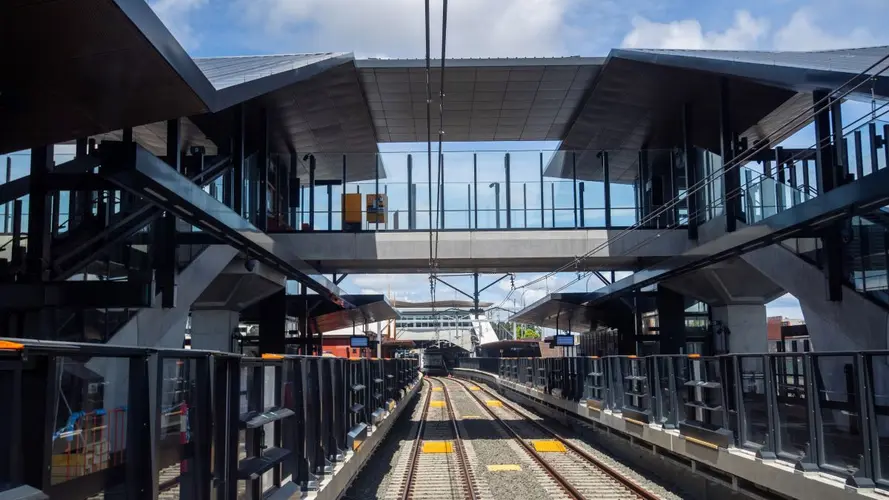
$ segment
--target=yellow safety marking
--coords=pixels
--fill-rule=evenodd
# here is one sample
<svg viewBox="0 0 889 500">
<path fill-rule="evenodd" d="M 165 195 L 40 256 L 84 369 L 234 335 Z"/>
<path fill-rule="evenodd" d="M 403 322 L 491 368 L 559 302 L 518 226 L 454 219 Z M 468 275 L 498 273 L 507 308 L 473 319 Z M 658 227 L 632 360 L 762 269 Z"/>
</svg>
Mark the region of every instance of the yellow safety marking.
<svg viewBox="0 0 889 500">
<path fill-rule="evenodd" d="M 24 345 L 20 343 L 9 341 L 0 341 L 0 350 L 24 350 Z"/>
<path fill-rule="evenodd" d="M 443 388 L 441 387 L 435 387 L 431 389 L 433 390 L 431 391 L 436 392 L 442 392 L 443 390 Z"/>
<path fill-rule="evenodd" d="M 422 453 L 453 453 L 453 443 L 450 441 L 423 441 Z"/>
<path fill-rule="evenodd" d="M 470 389 L 470 391 L 479 391 L 481 390 L 480 387 L 476 386 L 471 386 Z"/>
<path fill-rule="evenodd" d="M 628 422 L 641 426 L 645 426 L 646 425 L 644 422 L 630 418 L 625 417 L 624 419 Z"/>
<path fill-rule="evenodd" d="M 464 415 L 460 418 L 465 419 L 480 419 L 481 417 L 477 415 Z"/>
<path fill-rule="evenodd" d="M 261 356 L 262 359 L 273 360 L 277 360 L 284 359 L 284 356 L 280 354 L 263 353 Z"/>
<path fill-rule="evenodd" d="M 522 470 L 520 466 L 516 464 L 499 464 L 495 465 L 488 465 L 487 470 L 491 472 L 519 471 Z"/>
<path fill-rule="evenodd" d="M 487 406 L 494 407 L 502 407 L 503 405 L 501 401 L 495 400 L 490 400 L 486 401 Z"/>
<path fill-rule="evenodd" d="M 565 446 L 561 442 L 554 440 L 535 440 L 531 442 L 537 452 L 565 452 L 566 450 Z"/>
<path fill-rule="evenodd" d="M 713 443 L 687 436 L 684 438 L 688 441 L 701 446 L 715 450 L 718 450 L 719 446 Z"/>
<path fill-rule="evenodd" d="M 363 441 L 358 440 L 354 440 L 352 446 L 353 451 L 357 451 L 361 446 L 363 443 Z"/>
<path fill-rule="evenodd" d="M 430 401 L 430 407 L 435 408 L 442 408 L 446 407 L 446 402 L 444 401 Z"/>
</svg>

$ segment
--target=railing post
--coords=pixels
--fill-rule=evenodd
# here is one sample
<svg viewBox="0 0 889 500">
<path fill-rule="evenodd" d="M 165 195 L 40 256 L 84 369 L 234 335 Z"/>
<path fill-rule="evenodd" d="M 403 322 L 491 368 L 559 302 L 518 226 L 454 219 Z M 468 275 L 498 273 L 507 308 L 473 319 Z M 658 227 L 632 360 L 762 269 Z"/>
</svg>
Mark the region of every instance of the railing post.
<svg viewBox="0 0 889 500">
<path fill-rule="evenodd" d="M 506 219 L 506 228 L 511 230 L 511 190 L 510 167 L 510 153 L 505 153 L 504 165 L 505 169 L 505 197 Z"/>
<path fill-rule="evenodd" d="M 875 469 L 875 453 L 879 453 L 879 444 L 874 448 L 873 443 L 879 443 L 879 433 L 876 425 L 877 421 L 873 406 L 873 393 L 874 387 L 869 382 L 866 371 L 864 354 L 859 352 L 853 355 L 853 371 L 855 379 L 854 388 L 860 426 L 860 438 L 862 442 L 862 455 L 858 470 L 847 478 L 846 485 L 858 488 L 875 488 L 874 480 L 877 476 Z"/>
<path fill-rule="evenodd" d="M 821 419 L 818 413 L 818 405 L 817 401 L 818 393 L 815 380 L 815 366 L 814 355 L 810 354 L 803 354 L 803 361 L 805 368 L 805 374 L 804 378 L 806 402 L 807 406 L 809 431 L 809 441 L 805 454 L 796 464 L 795 469 L 806 472 L 810 472 L 819 470 L 819 453 L 818 428 Z"/>
<path fill-rule="evenodd" d="M 539 161 L 540 183 L 540 202 L 541 224 L 541 228 L 545 228 L 545 207 L 544 184 L 544 173 L 543 152 L 539 152 Z"/>
<path fill-rule="evenodd" d="M 771 356 L 767 355 L 762 355 L 763 368 L 764 390 L 766 402 L 768 425 L 769 432 L 767 436 L 765 447 L 761 449 L 757 452 L 757 457 L 761 459 L 773 459 L 777 458 L 778 449 L 777 436 L 780 427 L 777 404 L 778 404 L 776 387 L 775 386 L 776 377 L 772 370 Z"/>
</svg>

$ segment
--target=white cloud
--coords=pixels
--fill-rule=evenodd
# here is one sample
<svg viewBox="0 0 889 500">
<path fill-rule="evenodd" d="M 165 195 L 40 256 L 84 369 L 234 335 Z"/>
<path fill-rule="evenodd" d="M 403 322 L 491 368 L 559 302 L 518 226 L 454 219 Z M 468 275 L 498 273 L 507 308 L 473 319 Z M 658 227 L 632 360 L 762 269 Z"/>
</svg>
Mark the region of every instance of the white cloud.
<svg viewBox="0 0 889 500">
<path fill-rule="evenodd" d="M 857 27 L 842 34 L 832 34 L 827 32 L 817 24 L 814 10 L 808 7 L 803 7 L 794 12 L 788 23 L 774 35 L 774 47 L 779 50 L 823 50 L 869 46 L 878 44 L 878 40 L 867 28 Z"/>
<path fill-rule="evenodd" d="M 700 22 L 696 19 L 688 19 L 663 23 L 654 22 L 640 16 L 634 17 L 632 21 L 633 30 L 623 39 L 622 46 L 632 48 L 681 49 L 749 49 L 758 47 L 768 31 L 769 23 L 766 19 L 753 17 L 748 11 L 740 10 L 735 12 L 733 24 L 724 31 L 704 31 Z"/>
<path fill-rule="evenodd" d="M 239 0 L 237 4 L 241 16 L 262 38 L 263 46 L 288 47 L 282 50 L 329 50 L 354 51 L 358 56 L 421 57 L 425 56 L 425 24 L 424 3 L 416 0 L 388 0 L 366 1 L 344 0 Z M 452 57 L 535 56 L 562 55 L 565 51 L 565 39 L 568 34 L 565 19 L 569 6 L 574 0 L 451 0 L 448 5 L 447 56 Z M 441 21 L 441 2 L 431 2 L 432 53 L 440 55 Z"/>
<path fill-rule="evenodd" d="M 195 11 L 207 3 L 207 0 L 156 0 L 148 3 L 150 6 L 182 46 L 187 50 L 193 50 L 197 48 L 200 42 L 200 36 L 196 34 L 190 24 L 190 15 Z"/>
</svg>

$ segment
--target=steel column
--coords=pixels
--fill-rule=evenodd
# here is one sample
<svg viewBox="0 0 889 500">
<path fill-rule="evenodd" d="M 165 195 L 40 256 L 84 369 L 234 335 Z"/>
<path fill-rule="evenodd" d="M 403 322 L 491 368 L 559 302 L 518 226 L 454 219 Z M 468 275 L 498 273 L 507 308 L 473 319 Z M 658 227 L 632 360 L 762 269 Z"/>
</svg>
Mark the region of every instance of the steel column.
<svg viewBox="0 0 889 500">
<path fill-rule="evenodd" d="M 610 180 L 610 171 L 608 153 L 607 151 L 601 151 L 600 153 L 603 171 L 604 195 L 604 199 L 605 211 L 604 215 L 605 227 L 606 229 L 611 228 L 612 224 L 611 205 Z"/>
<path fill-rule="evenodd" d="M 693 143 L 692 132 L 692 112 L 691 105 L 687 103 L 683 106 L 683 144 L 686 180 L 686 198 L 688 214 L 688 238 L 692 240 L 697 240 L 699 223 L 698 205 L 699 195 L 697 194 L 698 174 L 697 158 Z"/>
<path fill-rule="evenodd" d="M 577 182 L 576 159 L 576 151 L 572 151 L 572 173 L 573 201 L 574 227 L 577 228 L 578 226 L 578 189 Z"/>
<path fill-rule="evenodd" d="M 259 350 L 261 354 L 269 353 L 278 354 L 283 354 L 285 350 L 286 308 L 286 288 L 281 289 L 264 299 L 259 303 L 260 320 L 259 329 Z"/>
<path fill-rule="evenodd" d="M 506 153 L 504 158 L 505 178 L 505 196 L 506 218 L 506 228 L 511 229 L 511 195 L 510 162 L 510 154 Z"/>
<path fill-rule="evenodd" d="M 413 169 L 412 154 L 407 154 L 407 174 L 408 200 L 407 204 L 408 208 L 408 229 L 412 230 L 416 229 L 416 195 L 413 183 Z"/>
<path fill-rule="evenodd" d="M 259 172 L 258 187 L 258 197 L 257 212 L 253 214 L 256 218 L 255 224 L 257 228 L 264 232 L 268 230 L 268 190 L 270 162 L 269 151 L 269 142 L 268 115 L 266 109 L 261 109 L 259 115 L 259 122 L 258 131 L 260 143 L 258 153 L 257 164 Z"/>
<path fill-rule="evenodd" d="M 741 214 L 740 199 L 740 170 L 732 163 L 735 156 L 735 149 L 734 132 L 732 128 L 732 119 L 730 111 L 729 80 L 723 77 L 720 81 L 720 101 L 719 106 L 720 128 L 720 149 L 722 158 L 723 178 L 722 186 L 723 190 L 722 194 L 726 219 L 726 232 L 734 232 L 737 228 L 737 221 Z"/>
<path fill-rule="evenodd" d="M 312 231 L 315 229 L 315 182 L 316 160 L 314 154 L 308 154 L 309 166 L 309 184 L 308 188 L 309 192 L 309 225 Z"/>
<path fill-rule="evenodd" d="M 232 209 L 237 213 L 243 217 L 244 213 L 244 203 L 245 181 L 244 172 L 245 150 L 245 139 L 244 112 L 243 105 L 239 104 L 233 108 L 233 125 L 232 132 L 233 140 L 232 153 L 233 175 L 233 200 Z"/>
<path fill-rule="evenodd" d="M 45 272 L 50 266 L 51 221 L 49 215 L 50 196 L 47 190 L 47 182 L 53 166 L 53 145 L 32 148 L 30 163 L 30 178 L 28 230 L 28 241 L 26 259 L 26 272 L 29 281 L 38 282 L 45 280 Z"/>
<path fill-rule="evenodd" d="M 818 111 L 815 117 L 816 151 L 816 174 L 819 194 L 824 194 L 842 185 L 844 174 L 841 161 L 842 142 L 842 124 L 839 106 L 831 106 L 828 111 L 826 103 L 827 93 L 823 91 L 817 91 L 812 94 L 816 107 L 820 101 L 825 109 Z M 843 251 L 839 225 L 833 224 L 825 230 L 822 239 L 825 259 L 824 266 L 826 282 L 826 293 L 828 301 L 842 301 L 842 292 L 843 272 L 842 267 Z M 831 136 L 831 126 L 839 128 Z"/>
<path fill-rule="evenodd" d="M 473 201 L 474 223 L 474 228 L 478 230 L 478 174 L 477 157 L 477 153 L 473 153 Z"/>
</svg>

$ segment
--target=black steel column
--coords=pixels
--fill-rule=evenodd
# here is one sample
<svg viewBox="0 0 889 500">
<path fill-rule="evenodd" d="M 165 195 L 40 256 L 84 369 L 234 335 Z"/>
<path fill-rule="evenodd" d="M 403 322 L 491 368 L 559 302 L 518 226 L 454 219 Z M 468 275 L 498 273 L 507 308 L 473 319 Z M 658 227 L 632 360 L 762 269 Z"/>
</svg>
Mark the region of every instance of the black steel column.
<svg viewBox="0 0 889 500">
<path fill-rule="evenodd" d="M 477 157 L 477 153 L 473 153 L 473 201 L 474 223 L 474 228 L 478 230 L 478 176 Z"/>
<path fill-rule="evenodd" d="M 658 286 L 655 297 L 658 316 L 658 322 L 661 354 L 679 354 L 681 349 L 685 346 L 685 303 L 682 295 L 663 286 Z"/>
<path fill-rule="evenodd" d="M 245 143 L 244 132 L 244 114 L 243 105 L 238 105 L 233 108 L 233 118 L 232 139 L 233 143 L 232 150 L 233 180 L 232 178 L 233 198 L 232 209 L 237 213 L 242 216 L 244 215 L 244 192 L 245 188 L 244 167 Z"/>
<path fill-rule="evenodd" d="M 605 215 L 604 213 L 605 227 L 610 228 L 612 224 L 611 205 L 610 180 L 610 173 L 608 153 L 607 151 L 602 151 L 598 154 L 601 156 L 601 160 L 603 171 L 604 195 Z"/>
<path fill-rule="evenodd" d="M 576 160 L 576 151 L 572 153 L 572 177 L 573 185 L 572 183 L 573 193 L 573 201 L 574 223 L 574 227 L 577 228 L 578 226 L 578 188 L 577 183 Z"/>
<path fill-rule="evenodd" d="M 286 289 L 283 288 L 277 292 L 262 300 L 259 305 L 260 318 L 259 329 L 259 350 L 261 354 L 266 353 L 281 354 L 285 353 L 286 304 Z"/>
<path fill-rule="evenodd" d="M 540 195 L 541 209 L 540 207 L 541 217 L 541 228 L 545 228 L 545 202 L 544 175 L 543 152 L 539 153 Z"/>
<path fill-rule="evenodd" d="M 473 272 L 474 288 L 473 300 L 474 304 L 474 313 L 477 314 L 480 308 L 479 299 L 480 294 L 478 282 L 479 278 L 479 273 L 475 272 L 474 274 Z"/>
<path fill-rule="evenodd" d="M 261 109 L 260 112 L 258 132 L 260 139 L 257 163 L 259 174 L 258 204 L 255 224 L 262 231 L 267 231 L 268 209 L 269 158 L 268 116 L 266 109 Z"/>
<path fill-rule="evenodd" d="M 30 180 L 28 226 L 27 225 L 28 240 L 26 258 L 26 273 L 30 282 L 40 282 L 47 278 L 44 274 L 50 263 L 51 226 L 50 221 L 50 198 L 47 187 L 47 181 L 53 166 L 53 145 L 32 148 L 30 162 Z"/>
<path fill-rule="evenodd" d="M 812 94 L 816 108 L 815 124 L 816 144 L 816 175 L 819 195 L 840 187 L 843 181 L 841 157 L 842 145 L 842 124 L 839 106 L 828 108 L 827 93 L 823 91 L 817 91 Z M 831 225 L 823 231 L 822 242 L 824 253 L 824 264 L 827 301 L 842 301 L 843 263 L 843 248 L 839 223 Z M 833 146 L 831 142 L 831 124 L 835 127 L 833 135 Z"/>
<path fill-rule="evenodd" d="M 831 114 L 827 99 L 827 91 L 815 91 L 812 96 L 817 112 L 814 119 L 816 142 L 815 158 L 816 164 L 816 180 L 818 193 L 822 194 L 831 191 L 840 185 L 841 179 L 832 144 L 831 127 Z"/>
<path fill-rule="evenodd" d="M 504 161 L 505 175 L 505 190 L 506 224 L 506 228 L 511 229 L 511 198 L 510 165 L 510 154 L 506 152 Z"/>
<path fill-rule="evenodd" d="M 699 197 L 697 188 L 698 180 L 698 173 L 697 158 L 693 143 L 692 132 L 692 126 L 691 105 L 687 103 L 683 107 L 683 144 L 685 168 L 686 186 L 686 199 L 688 215 L 688 238 L 692 240 L 697 240 L 699 223 L 698 204 Z"/>
<path fill-rule="evenodd" d="M 408 200 L 408 229 L 412 230 L 416 229 L 416 203 L 415 190 L 413 184 L 413 173 L 412 154 L 407 154 L 407 182 L 408 194 L 407 192 Z"/>
<path fill-rule="evenodd" d="M 314 154 L 309 154 L 309 184 L 308 188 L 309 192 L 309 225 L 312 231 L 314 229 L 315 211 L 314 207 L 315 197 L 315 180 L 316 160 Z"/>
<path fill-rule="evenodd" d="M 722 78 L 720 82 L 720 141 L 723 171 L 722 194 L 726 219 L 726 232 L 734 232 L 737 228 L 737 221 L 741 214 L 740 179 L 740 170 L 732 162 L 734 158 L 735 147 L 730 110 L 729 83 L 728 78 Z"/>
<path fill-rule="evenodd" d="M 167 120 L 167 138 L 166 159 L 168 164 L 178 172 L 183 173 L 183 168 L 181 160 L 181 122 L 179 118 Z"/>
</svg>

